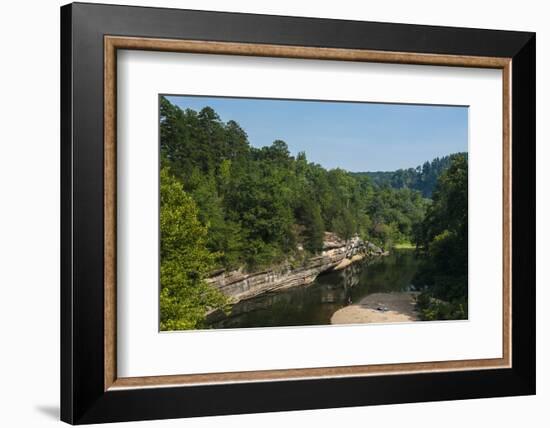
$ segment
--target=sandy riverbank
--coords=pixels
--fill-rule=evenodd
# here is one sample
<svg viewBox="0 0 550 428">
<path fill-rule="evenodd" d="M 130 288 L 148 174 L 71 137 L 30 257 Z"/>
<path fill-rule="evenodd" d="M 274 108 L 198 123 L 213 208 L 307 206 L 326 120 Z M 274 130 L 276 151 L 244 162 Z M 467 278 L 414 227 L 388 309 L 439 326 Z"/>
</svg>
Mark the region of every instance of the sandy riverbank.
<svg viewBox="0 0 550 428">
<path fill-rule="evenodd" d="M 396 292 L 394 293 L 376 293 L 366 296 L 359 302 L 340 309 L 333 314 L 331 318 L 331 324 L 373 323 L 381 323 L 404 322 L 417 321 L 418 319 L 415 309 L 415 296 L 419 293 L 415 292 Z M 387 311 L 376 310 L 378 308 L 387 308 Z"/>
</svg>

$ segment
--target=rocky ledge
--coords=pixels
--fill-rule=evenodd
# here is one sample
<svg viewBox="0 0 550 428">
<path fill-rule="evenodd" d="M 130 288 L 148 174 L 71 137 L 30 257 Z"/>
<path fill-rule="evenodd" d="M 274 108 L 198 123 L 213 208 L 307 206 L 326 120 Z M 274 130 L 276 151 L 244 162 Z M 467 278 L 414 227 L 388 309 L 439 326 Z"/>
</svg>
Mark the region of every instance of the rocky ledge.
<svg viewBox="0 0 550 428">
<path fill-rule="evenodd" d="M 384 251 L 370 242 L 366 242 L 356 236 L 346 241 L 340 238 L 336 234 L 327 232 L 324 237 L 323 250 L 319 255 L 309 258 L 301 267 L 293 268 L 288 264 L 275 268 L 258 272 L 246 273 L 241 270 L 220 273 L 207 279 L 208 283 L 218 289 L 225 295 L 231 298 L 233 302 L 251 298 L 260 294 L 267 292 L 300 286 L 305 286 L 313 282 L 318 275 L 323 272 L 342 269 L 357 261 L 370 257 L 386 255 Z"/>
</svg>

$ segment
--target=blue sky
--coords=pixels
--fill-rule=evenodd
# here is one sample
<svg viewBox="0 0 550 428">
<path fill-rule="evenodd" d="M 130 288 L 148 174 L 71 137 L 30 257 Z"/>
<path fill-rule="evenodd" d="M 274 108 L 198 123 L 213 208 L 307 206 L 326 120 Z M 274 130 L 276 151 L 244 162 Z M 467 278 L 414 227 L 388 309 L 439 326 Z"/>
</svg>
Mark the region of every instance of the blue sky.
<svg viewBox="0 0 550 428">
<path fill-rule="evenodd" d="M 184 96 L 167 96 L 169 100 L 183 109 L 190 108 L 198 111 L 206 106 L 212 107 L 224 122 L 234 120 L 247 132 L 250 144 L 256 147 L 268 146 L 276 139 L 285 140 L 293 156 L 304 150 L 309 161 L 320 164 L 326 168 L 343 168 L 349 171 L 386 171 L 417 166 L 428 160 L 468 149 L 468 111 L 467 107 L 312 101 Z"/>
</svg>

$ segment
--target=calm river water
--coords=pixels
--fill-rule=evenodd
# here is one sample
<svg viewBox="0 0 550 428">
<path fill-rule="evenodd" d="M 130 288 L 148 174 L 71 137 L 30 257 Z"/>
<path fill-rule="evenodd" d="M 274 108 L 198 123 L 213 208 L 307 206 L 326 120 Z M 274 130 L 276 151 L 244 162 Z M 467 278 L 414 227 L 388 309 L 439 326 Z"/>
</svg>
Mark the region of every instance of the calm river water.
<svg viewBox="0 0 550 428">
<path fill-rule="evenodd" d="M 268 293 L 235 304 L 229 316 L 210 325 L 211 328 L 237 328 L 316 325 L 330 324 L 330 319 L 333 313 L 344 306 L 357 302 L 367 295 L 378 292 L 405 291 L 411 290 L 411 281 L 418 267 L 418 262 L 413 250 L 393 250 L 390 256 L 377 258 L 373 260 L 356 263 L 343 270 L 321 274 L 309 287 L 298 287 L 278 292 Z"/>
</svg>

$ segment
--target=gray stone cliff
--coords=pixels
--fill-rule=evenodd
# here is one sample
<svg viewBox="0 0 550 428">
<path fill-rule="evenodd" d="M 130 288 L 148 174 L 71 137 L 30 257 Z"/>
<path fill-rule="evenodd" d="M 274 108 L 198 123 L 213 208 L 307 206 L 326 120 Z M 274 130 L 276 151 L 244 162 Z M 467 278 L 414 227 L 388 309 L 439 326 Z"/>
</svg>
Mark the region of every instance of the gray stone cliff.
<svg viewBox="0 0 550 428">
<path fill-rule="evenodd" d="M 289 264 L 260 272 L 246 273 L 240 270 L 220 273 L 207 279 L 208 283 L 218 289 L 225 295 L 231 298 L 233 302 L 248 299 L 262 293 L 311 284 L 320 273 L 331 270 L 342 269 L 363 258 L 384 255 L 383 251 L 372 243 L 366 242 L 356 236 L 345 242 L 333 233 L 326 232 L 324 239 L 323 250 L 320 254 L 310 258 L 300 267 L 292 268 Z"/>
</svg>

